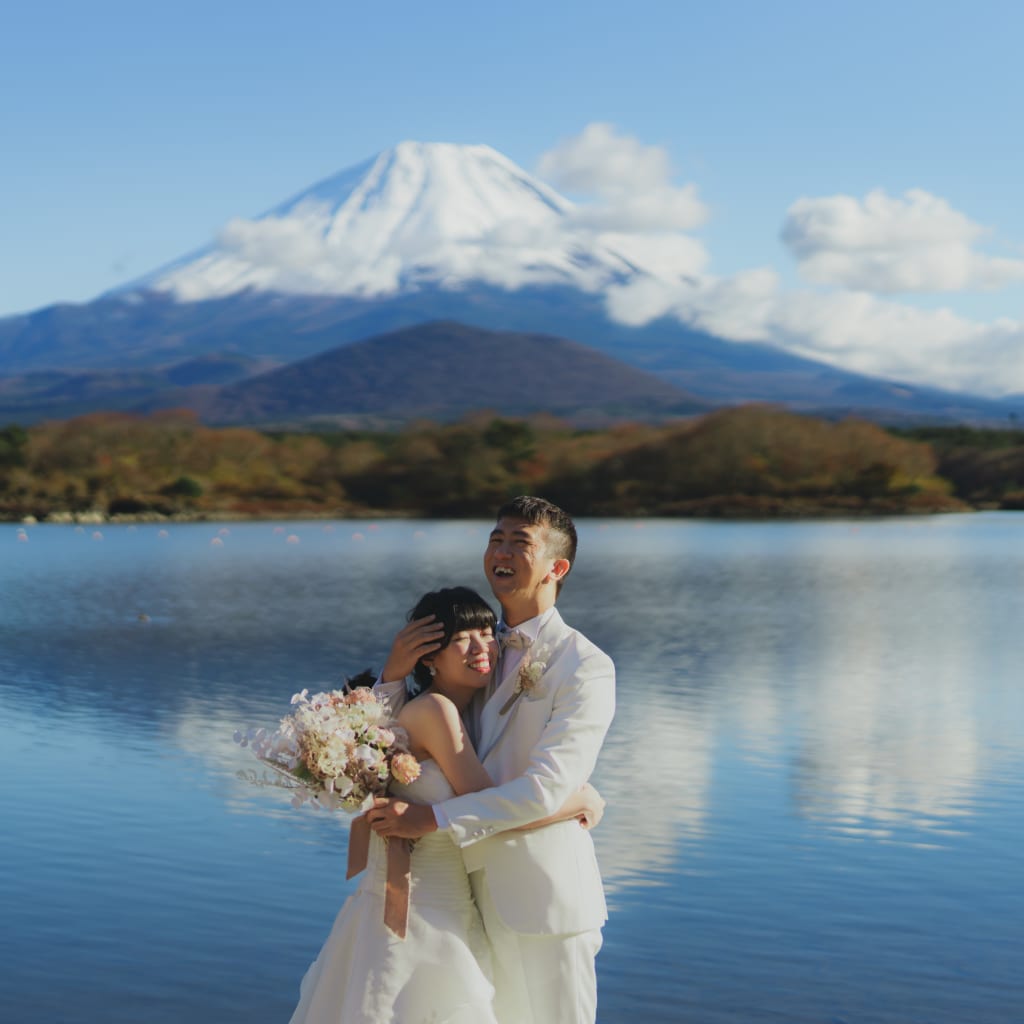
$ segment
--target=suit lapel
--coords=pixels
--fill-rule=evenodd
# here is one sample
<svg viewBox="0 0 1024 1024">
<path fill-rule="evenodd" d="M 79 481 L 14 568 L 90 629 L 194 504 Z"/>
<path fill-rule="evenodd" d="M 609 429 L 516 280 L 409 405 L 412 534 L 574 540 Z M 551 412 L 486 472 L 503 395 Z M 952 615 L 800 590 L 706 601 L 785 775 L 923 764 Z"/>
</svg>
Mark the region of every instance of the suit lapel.
<svg viewBox="0 0 1024 1024">
<path fill-rule="evenodd" d="M 525 658 L 517 663 L 515 671 L 503 673 L 502 680 L 485 704 L 481 714 L 479 758 L 481 762 L 493 748 L 514 716 L 515 704 L 502 716 L 500 710 L 514 693 L 518 671 L 526 662 Z M 535 651 L 546 644 L 552 645 L 565 626 L 556 608 L 551 614 L 541 630 L 534 644 L 530 650 Z"/>
<path fill-rule="evenodd" d="M 499 711 L 514 689 L 514 677 L 517 673 L 511 673 L 503 678 L 484 705 L 480 717 L 480 745 L 478 749 L 478 756 L 482 762 L 493 746 L 504 727 L 511 712 L 503 716 L 499 715 Z"/>
</svg>

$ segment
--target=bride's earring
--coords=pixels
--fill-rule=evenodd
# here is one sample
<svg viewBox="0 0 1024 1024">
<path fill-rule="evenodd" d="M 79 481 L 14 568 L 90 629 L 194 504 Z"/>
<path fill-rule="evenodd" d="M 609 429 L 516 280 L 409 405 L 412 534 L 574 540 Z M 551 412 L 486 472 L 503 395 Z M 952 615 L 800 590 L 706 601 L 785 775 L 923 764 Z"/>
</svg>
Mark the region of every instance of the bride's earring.
<svg viewBox="0 0 1024 1024">
<path fill-rule="evenodd" d="M 428 665 L 428 670 L 431 677 L 435 677 L 437 673 L 436 667 L 432 665 Z"/>
</svg>

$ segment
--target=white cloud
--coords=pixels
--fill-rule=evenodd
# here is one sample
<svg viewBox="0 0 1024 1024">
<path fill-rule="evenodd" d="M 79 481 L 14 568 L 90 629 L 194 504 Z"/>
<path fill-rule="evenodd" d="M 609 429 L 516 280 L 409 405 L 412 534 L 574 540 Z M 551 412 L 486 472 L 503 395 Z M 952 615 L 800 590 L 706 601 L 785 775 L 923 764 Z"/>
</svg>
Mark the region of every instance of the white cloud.
<svg viewBox="0 0 1024 1024">
<path fill-rule="evenodd" d="M 687 185 L 680 187 L 662 186 L 645 191 L 578 207 L 569 216 L 578 225 L 587 228 L 633 232 L 647 232 L 658 234 L 668 231 L 685 231 L 699 226 L 706 218 L 706 209 L 697 197 L 695 185 Z"/>
<path fill-rule="evenodd" d="M 631 136 L 617 134 L 615 126 L 602 122 L 595 122 L 586 126 L 580 134 L 563 141 L 542 156 L 537 169 L 541 177 L 568 191 L 618 198 L 634 189 L 657 188 L 667 183 L 672 175 L 669 157 L 662 147 L 644 145 Z"/>
<path fill-rule="evenodd" d="M 674 315 L 685 322 L 684 295 L 696 289 L 694 285 L 681 282 L 672 283 L 656 277 L 639 277 L 623 284 L 613 286 L 607 290 L 605 298 L 607 312 L 613 320 L 629 326 L 641 326 L 651 321 L 667 315 Z"/>
<path fill-rule="evenodd" d="M 1024 392 L 1024 323 L 1007 319 L 984 323 L 962 317 L 949 309 L 925 310 L 855 292 L 841 291 L 824 295 L 808 291 L 780 292 L 767 325 L 769 336 L 789 350 L 864 373 L 959 390 L 995 395 Z"/>
<path fill-rule="evenodd" d="M 736 341 L 765 341 L 777 299 L 778 277 L 772 269 L 760 268 L 725 278 L 703 277 L 680 282 L 649 278 L 633 280 L 607 290 L 607 308 L 610 315 L 619 322 L 638 326 L 660 317 L 669 315 L 700 329 Z"/>
<path fill-rule="evenodd" d="M 697 240 L 684 234 L 642 235 L 624 232 L 602 232 L 597 235 L 596 241 L 661 280 L 668 281 L 678 281 L 703 273 L 708 261 L 707 249 Z"/>
<path fill-rule="evenodd" d="M 926 310 L 861 292 L 841 291 L 783 290 L 774 271 L 763 267 L 725 278 L 705 278 L 677 285 L 661 280 L 637 280 L 608 291 L 607 308 L 614 320 L 636 326 L 662 316 L 672 316 L 691 326 L 731 341 L 771 343 L 795 354 L 864 374 L 993 396 L 1024 392 L 1024 322 L 1008 319 L 979 324 L 948 309 Z"/>
<path fill-rule="evenodd" d="M 985 230 L 942 198 L 915 189 L 895 199 L 879 189 L 860 200 L 847 196 L 797 200 L 788 211 L 782 237 L 799 261 L 801 272 L 817 284 L 840 287 L 784 289 L 775 270 L 764 266 L 720 278 L 705 273 L 706 261 L 690 258 L 684 278 L 652 263 L 653 277 L 637 277 L 606 289 L 606 306 L 613 319 L 636 327 L 667 315 L 695 328 L 732 341 L 770 343 L 798 355 L 869 375 L 994 396 L 1024 392 L 1024 322 L 1016 319 L 976 322 L 948 308 L 922 309 L 887 296 L 891 292 L 961 290 L 1024 280 L 1024 261 L 994 259 L 974 249 Z M 678 233 L 664 237 L 691 240 Z"/>
<path fill-rule="evenodd" d="M 577 209 L 572 216 L 580 225 L 604 230 L 659 233 L 692 230 L 707 220 L 708 210 L 698 197 L 695 184 L 672 185 L 672 168 L 667 152 L 661 147 L 645 145 L 630 136 L 618 134 L 612 124 L 592 122 L 577 136 L 567 139 L 542 156 L 538 166 L 540 176 L 566 191 L 597 199 Z"/>
<path fill-rule="evenodd" d="M 327 204 L 309 200 L 283 217 L 266 217 L 258 220 L 234 219 L 223 228 L 213 250 L 198 260 L 187 263 L 163 276 L 158 283 L 159 287 L 173 291 L 181 300 L 192 301 L 233 294 L 245 288 L 309 294 L 380 294 L 397 288 L 402 265 L 398 255 L 384 256 L 368 263 L 352 245 L 334 243 L 328 237 L 332 214 Z"/>
<path fill-rule="evenodd" d="M 901 197 L 892 197 L 878 188 L 860 200 L 846 195 L 798 199 L 788 210 L 781 236 L 798 261 L 801 274 L 809 281 L 878 293 L 941 292 L 995 288 L 1009 283 L 1024 281 L 1024 261 L 987 256 L 973 248 L 986 230 L 955 209 L 946 200 L 919 189 L 910 189 Z"/>
<path fill-rule="evenodd" d="M 595 247 L 622 256 L 632 266 L 658 279 L 636 281 L 637 293 L 631 302 L 634 317 L 645 303 L 639 299 L 640 291 L 652 296 L 704 273 L 709 256 L 703 243 L 686 233 L 706 221 L 708 213 L 693 184 L 673 185 L 671 161 L 663 147 L 645 145 L 605 123 L 591 123 L 577 136 L 562 141 L 539 160 L 538 173 L 555 185 L 585 198 L 570 208 L 558 228 L 582 249 Z"/>
</svg>

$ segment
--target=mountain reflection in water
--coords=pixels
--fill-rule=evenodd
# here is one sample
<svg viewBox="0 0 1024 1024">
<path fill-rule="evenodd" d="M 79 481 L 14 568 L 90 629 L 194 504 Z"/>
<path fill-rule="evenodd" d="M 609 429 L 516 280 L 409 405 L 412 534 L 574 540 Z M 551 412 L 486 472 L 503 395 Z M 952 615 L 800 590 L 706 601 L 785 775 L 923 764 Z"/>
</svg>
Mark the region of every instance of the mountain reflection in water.
<svg viewBox="0 0 1024 1024">
<path fill-rule="evenodd" d="M 1016 965 L 1024 917 L 1017 851 L 1022 838 L 1024 606 L 1024 516 L 989 514 L 966 517 L 826 523 L 583 522 L 579 558 L 560 603 L 564 616 L 614 656 L 620 705 L 595 778 L 609 805 L 595 840 L 613 909 L 600 959 L 601 1021 L 714 1021 L 927 1020 L 950 1024 L 1011 1020 L 1024 999 Z M 0 756 L 2 760 L 0 894 L 8 921 L 0 945 L 10 980 L 0 994 L 2 1020 L 255 1022 L 288 1019 L 300 977 L 352 885 L 343 879 L 346 819 L 291 810 L 286 794 L 238 779 L 255 762 L 231 740 L 238 725 L 274 724 L 296 688 L 339 685 L 344 676 L 383 662 L 393 633 L 421 591 L 458 582 L 486 591 L 480 560 L 489 522 L 270 523 L 102 528 L 102 540 L 72 527 L 29 527 L 27 543 L 0 526 Z"/>
</svg>

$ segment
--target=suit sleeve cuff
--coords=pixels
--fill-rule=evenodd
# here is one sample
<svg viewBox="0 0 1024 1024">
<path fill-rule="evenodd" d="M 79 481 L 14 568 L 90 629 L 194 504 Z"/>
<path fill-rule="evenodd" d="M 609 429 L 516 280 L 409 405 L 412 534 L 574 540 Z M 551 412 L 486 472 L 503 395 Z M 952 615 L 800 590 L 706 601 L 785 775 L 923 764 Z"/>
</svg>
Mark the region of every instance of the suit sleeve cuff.
<svg viewBox="0 0 1024 1024">
<path fill-rule="evenodd" d="M 388 709 L 390 715 L 395 718 L 408 699 L 408 693 L 406 682 L 403 678 L 401 681 L 387 682 L 378 679 L 373 688 L 373 693 Z"/>
</svg>

